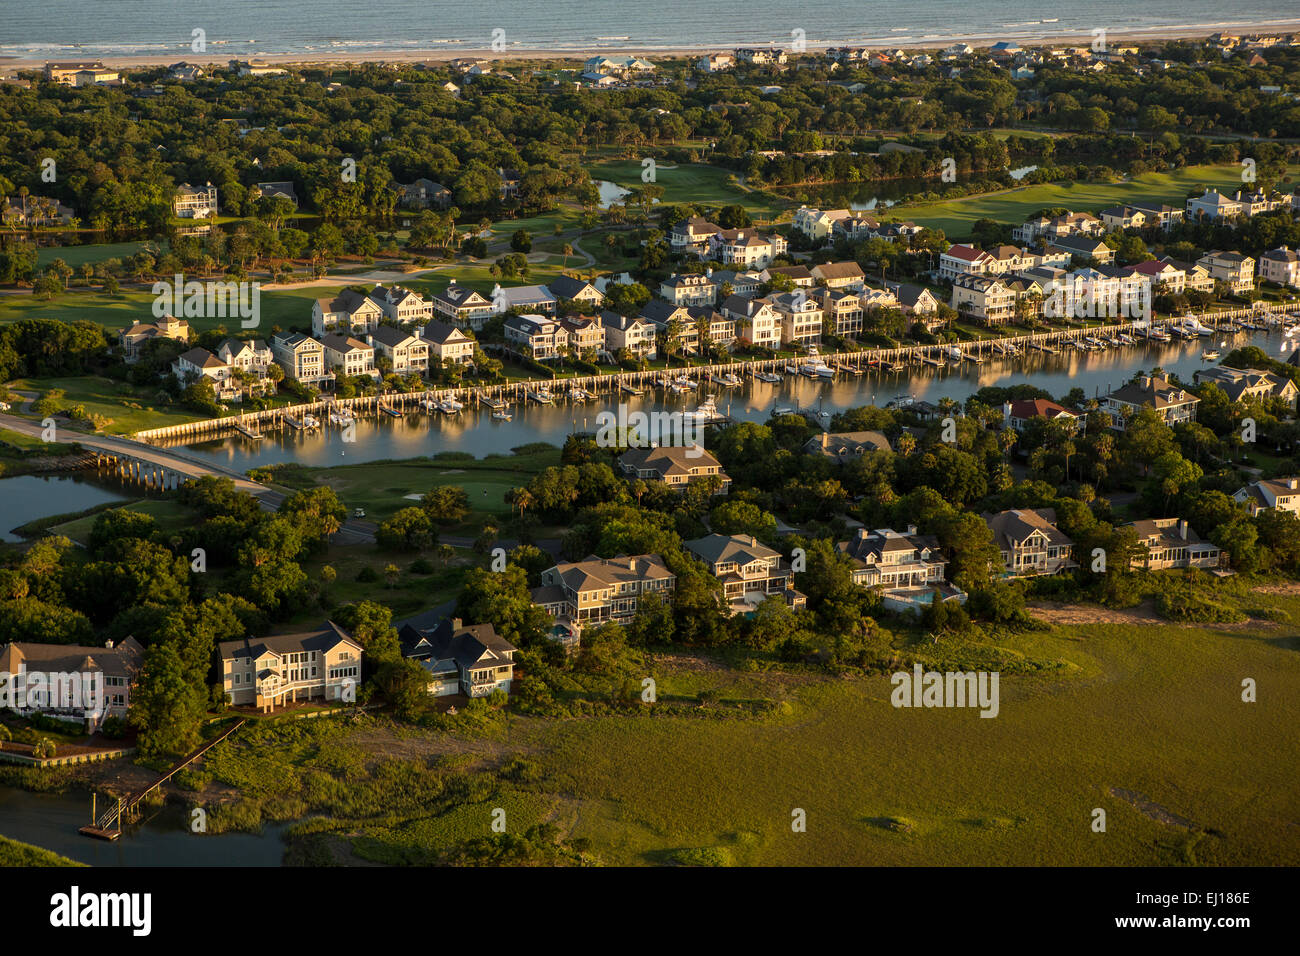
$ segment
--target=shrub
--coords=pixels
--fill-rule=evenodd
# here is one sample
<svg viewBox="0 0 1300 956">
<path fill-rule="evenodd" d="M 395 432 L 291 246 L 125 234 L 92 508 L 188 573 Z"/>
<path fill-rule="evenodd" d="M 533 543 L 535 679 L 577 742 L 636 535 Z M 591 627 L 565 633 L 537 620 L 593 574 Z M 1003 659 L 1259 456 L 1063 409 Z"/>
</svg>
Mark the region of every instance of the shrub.
<svg viewBox="0 0 1300 956">
<path fill-rule="evenodd" d="M 365 566 L 357 574 L 355 580 L 361 583 L 373 583 L 378 581 L 380 577 L 378 573 L 373 567 Z"/>
</svg>

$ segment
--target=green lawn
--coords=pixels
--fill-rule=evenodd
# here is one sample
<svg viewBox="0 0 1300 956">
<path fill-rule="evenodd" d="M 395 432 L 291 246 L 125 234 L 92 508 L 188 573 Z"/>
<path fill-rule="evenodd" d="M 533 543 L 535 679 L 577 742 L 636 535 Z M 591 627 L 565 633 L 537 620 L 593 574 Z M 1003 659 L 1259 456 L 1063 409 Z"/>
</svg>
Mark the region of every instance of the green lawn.
<svg viewBox="0 0 1300 956">
<path fill-rule="evenodd" d="M 61 401 L 63 409 L 82 404 L 89 415 L 102 417 L 102 431 L 113 434 L 132 434 L 140 430 L 195 421 L 204 416 L 183 409 L 161 406 L 156 389 L 138 388 L 127 383 L 100 376 L 83 376 L 15 380 L 10 384 L 12 388 L 42 394 L 52 389 L 62 389 L 65 393 Z"/>
<path fill-rule="evenodd" d="M 1181 208 L 1187 195 L 1198 188 L 1212 187 L 1227 191 L 1241 188 L 1241 167 L 1225 165 L 1189 167 L 1169 173 L 1148 173 L 1122 183 L 1073 183 L 1030 185 L 991 195 L 973 196 L 942 202 L 891 207 L 889 213 L 931 228 L 941 229 L 951 238 L 968 237 L 971 224 L 982 217 L 1017 226 L 1040 208 L 1061 206 L 1076 211 L 1096 212 L 1105 207 L 1138 200 L 1161 202 Z"/>
<path fill-rule="evenodd" d="M 42 247 L 38 250 L 37 259 L 38 267 L 44 268 L 56 259 L 61 259 L 75 270 L 86 264 L 94 264 L 115 258 L 125 260 L 146 248 L 158 255 L 166 252 L 168 248 L 167 240 L 146 241 L 76 245 L 59 247 Z"/>
<path fill-rule="evenodd" d="M 154 518 L 157 528 L 167 534 L 178 532 L 192 525 L 195 519 L 194 511 L 170 499 L 141 499 L 116 504 L 111 507 L 150 515 Z M 88 541 L 90 531 L 98 516 L 96 512 L 47 529 L 49 534 L 66 536 L 73 541 L 84 545 Z"/>
<path fill-rule="evenodd" d="M 749 190 L 732 181 L 734 174 L 728 170 L 701 164 L 683 164 L 678 166 L 660 165 L 656 168 L 656 184 L 665 188 L 660 202 L 668 204 L 677 203 L 742 204 L 758 215 L 768 217 L 774 216 L 785 207 L 776 197 L 759 191 Z M 639 159 L 598 163 L 590 166 L 589 171 L 594 179 L 611 181 L 625 188 L 636 189 L 642 185 L 642 167 Z"/>
</svg>

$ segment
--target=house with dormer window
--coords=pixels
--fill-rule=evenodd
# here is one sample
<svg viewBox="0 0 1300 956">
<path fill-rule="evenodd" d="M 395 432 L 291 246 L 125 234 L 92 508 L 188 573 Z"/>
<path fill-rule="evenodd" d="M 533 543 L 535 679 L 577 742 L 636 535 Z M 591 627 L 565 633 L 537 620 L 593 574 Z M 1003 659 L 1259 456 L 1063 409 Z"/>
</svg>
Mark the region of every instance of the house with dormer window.
<svg viewBox="0 0 1300 956">
<path fill-rule="evenodd" d="M 261 712 L 271 712 L 278 706 L 319 698 L 329 701 L 355 700 L 355 690 L 361 680 L 362 646 L 337 624 L 327 621 L 322 628 L 312 631 L 226 641 L 219 644 L 222 687 L 234 706 L 252 706 Z"/>
</svg>

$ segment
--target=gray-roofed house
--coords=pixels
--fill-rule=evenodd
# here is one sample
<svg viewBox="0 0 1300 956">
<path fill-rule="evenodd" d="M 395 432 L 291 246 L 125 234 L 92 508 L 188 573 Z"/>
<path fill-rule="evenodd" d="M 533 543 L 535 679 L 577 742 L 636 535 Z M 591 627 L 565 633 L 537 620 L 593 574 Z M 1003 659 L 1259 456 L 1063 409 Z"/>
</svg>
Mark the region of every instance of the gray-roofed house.
<svg viewBox="0 0 1300 956">
<path fill-rule="evenodd" d="M 665 446 L 646 448 L 631 448 L 618 459 L 619 466 L 628 479 L 658 480 L 677 490 L 684 490 L 688 484 L 714 476 L 721 480 L 721 485 L 716 494 L 724 494 L 729 487 L 731 479 L 723 470 L 718 460 L 699 445 L 690 447 L 678 446 Z"/>
<path fill-rule="evenodd" d="M 644 554 L 632 556 L 620 555 L 608 560 L 590 556 L 582 561 L 560 563 L 541 574 L 539 587 L 532 590 L 532 601 L 548 612 L 556 621 L 581 628 L 611 621 L 626 625 L 634 616 L 641 598 L 648 594 L 659 594 L 667 601 L 675 589 L 676 578 L 658 554 Z"/>
<path fill-rule="evenodd" d="M 233 706 L 253 706 L 262 713 L 295 701 L 322 698 L 328 701 L 355 701 L 355 689 L 361 678 L 363 647 L 336 623 L 329 621 L 317 630 L 222 642 L 219 646 L 223 687 Z"/>
<path fill-rule="evenodd" d="M 1199 398 L 1164 377 L 1145 375 L 1112 392 L 1103 399 L 1103 409 L 1111 414 L 1114 428 L 1123 430 L 1128 417 L 1144 407 L 1153 408 L 1167 425 L 1195 421 Z"/>
<path fill-rule="evenodd" d="M 349 377 L 364 375 L 377 378 L 379 374 L 374 365 L 375 348 L 370 344 L 348 335 L 329 334 L 322 337 L 320 341 L 324 351 L 326 364 L 337 373 L 340 369 L 343 375 Z"/>
<path fill-rule="evenodd" d="M 255 184 L 249 191 L 250 198 L 257 199 L 270 199 L 281 198 L 289 200 L 296 208 L 298 204 L 298 199 L 296 195 L 294 183 L 287 182 L 271 182 Z"/>
<path fill-rule="evenodd" d="M 533 285 L 509 287 L 503 287 L 498 284 L 494 287 L 491 299 L 494 314 L 502 314 L 513 309 L 524 309 L 549 315 L 555 315 L 557 303 L 556 298 L 545 285 Z"/>
<path fill-rule="evenodd" d="M 836 433 L 823 432 L 820 436 L 813 436 L 803 446 L 804 453 L 822 457 L 838 464 L 847 462 L 871 452 L 880 450 L 891 451 L 889 439 L 879 431 L 856 431 L 858 432 Z"/>
<path fill-rule="evenodd" d="M 909 611 L 919 614 L 932 602 L 936 593 L 943 601 L 954 600 L 964 604 L 967 594 L 946 580 L 946 560 L 941 553 L 936 537 L 918 534 L 915 526 L 909 526 L 905 534 L 889 529 L 868 530 L 860 527 L 852 540 L 836 544 L 837 549 L 850 559 L 853 582 L 861 586 L 877 588 L 881 591 L 885 608 L 895 611 Z"/>
<path fill-rule="evenodd" d="M 780 596 L 792 607 L 806 606 L 806 596 L 794 588 L 794 573 L 790 565 L 779 552 L 757 541 L 752 535 L 711 535 L 685 542 L 685 547 L 705 564 L 722 585 L 724 599 L 732 613 L 750 613 L 768 596 Z"/>
<path fill-rule="evenodd" d="M 21 714 L 43 713 L 83 721 L 86 732 L 98 730 L 107 717 L 124 717 L 130 705 L 130 695 L 138 677 L 143 653 L 141 645 L 131 636 L 118 642 L 108 641 L 101 647 L 11 641 L 0 648 L 0 686 L 5 705 Z"/>
<path fill-rule="evenodd" d="M 572 301 L 578 304 L 580 308 L 597 308 L 604 302 L 604 294 L 592 284 L 584 280 L 569 276 L 562 275 L 551 281 L 546 287 L 552 296 L 558 301 Z"/>
<path fill-rule="evenodd" d="M 1001 554 L 1006 575 L 1017 577 L 1035 574 L 1053 574 L 1077 566 L 1072 559 L 1073 541 L 1056 527 L 1056 514 L 1054 509 L 1014 509 L 995 513 L 987 513 L 982 516 L 992 533 L 994 542 Z"/>
<path fill-rule="evenodd" d="M 372 333 L 370 341 L 379 357 L 386 359 L 390 364 L 393 372 L 398 374 L 415 373 L 423 373 L 428 370 L 429 362 L 430 344 L 420 334 L 388 325 L 381 325 Z"/>
<path fill-rule="evenodd" d="M 345 334 L 361 334 L 372 332 L 384 317 L 384 310 L 377 301 L 368 294 L 364 294 L 352 289 L 343 289 L 334 299 L 317 298 L 313 304 L 312 325 L 313 335 L 319 337 L 331 332 L 339 332 Z"/>
<path fill-rule="evenodd" d="M 1140 552 L 1131 559 L 1131 567 L 1155 570 L 1195 568 L 1202 569 L 1216 569 L 1222 565 L 1222 553 L 1219 547 L 1200 538 L 1184 518 L 1171 517 L 1136 521 L 1124 526 L 1135 529 Z"/>
<path fill-rule="evenodd" d="M 1276 510 L 1300 514 L 1300 477 L 1292 476 L 1269 479 L 1260 479 L 1238 490 L 1233 496 L 1235 500 L 1245 505 L 1249 513 L 1253 516 L 1264 510 Z"/>
<path fill-rule="evenodd" d="M 433 628 L 420 628 L 408 624 L 399 631 L 399 639 L 404 657 L 416 661 L 429 674 L 428 693 L 433 696 L 445 696 L 459 693 L 471 698 L 484 697 L 497 690 L 509 693 L 513 677 L 515 647 L 497 634 L 491 623 L 465 625 L 460 618 L 445 618 Z"/>
<path fill-rule="evenodd" d="M 457 364 L 472 364 L 477 340 L 451 325 L 434 319 L 428 322 L 421 331 L 422 338 L 428 343 L 430 350 L 430 358 L 440 362 L 451 362 Z"/>
<path fill-rule="evenodd" d="M 456 284 L 454 279 L 443 292 L 433 294 L 431 300 L 434 312 L 445 317 L 455 324 L 464 326 L 476 330 L 481 329 L 485 321 L 494 314 L 494 306 L 492 301 L 475 290 Z"/>
</svg>

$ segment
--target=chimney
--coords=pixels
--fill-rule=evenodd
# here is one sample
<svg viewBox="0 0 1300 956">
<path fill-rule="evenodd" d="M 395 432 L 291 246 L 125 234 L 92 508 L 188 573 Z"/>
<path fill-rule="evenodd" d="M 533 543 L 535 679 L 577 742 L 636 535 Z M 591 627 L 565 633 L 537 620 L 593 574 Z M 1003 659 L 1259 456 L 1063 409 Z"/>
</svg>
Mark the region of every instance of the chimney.
<svg viewBox="0 0 1300 956">
<path fill-rule="evenodd" d="M 917 534 L 917 526 L 913 524 L 909 524 L 907 527 L 906 533 L 909 537 Z"/>
<path fill-rule="evenodd" d="M 457 617 L 453 617 L 451 620 L 452 630 L 457 631 L 461 629 L 463 625 L 461 618 Z"/>
<path fill-rule="evenodd" d="M 1188 537 L 1188 522 L 1184 519 L 1179 518 L 1177 526 L 1179 537 L 1186 541 Z"/>
<path fill-rule="evenodd" d="M 821 446 L 823 450 L 828 449 L 829 445 L 829 432 L 824 431 L 821 437 Z"/>
<path fill-rule="evenodd" d="M 114 646 L 114 642 L 111 638 L 105 641 L 105 648 L 111 650 Z"/>
</svg>

